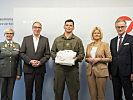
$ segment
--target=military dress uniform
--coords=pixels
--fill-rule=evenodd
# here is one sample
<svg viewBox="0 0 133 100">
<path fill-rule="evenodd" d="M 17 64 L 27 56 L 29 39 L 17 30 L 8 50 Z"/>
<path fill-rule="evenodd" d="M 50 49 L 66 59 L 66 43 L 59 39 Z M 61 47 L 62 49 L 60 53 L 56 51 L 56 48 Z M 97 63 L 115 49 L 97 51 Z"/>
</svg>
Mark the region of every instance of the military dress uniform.
<svg viewBox="0 0 133 100">
<path fill-rule="evenodd" d="M 0 45 L 0 78 L 2 78 L 2 82 L 1 95 L 1 100 L 12 100 L 13 91 L 16 78 L 16 75 L 21 76 L 22 71 L 21 70 L 21 60 L 19 54 L 20 45 L 17 43 L 13 42 L 9 44 L 9 42 L 8 44 L 6 40 L 5 42 L 1 42 Z"/>
<path fill-rule="evenodd" d="M 78 63 L 82 61 L 84 57 L 84 50 L 82 42 L 78 37 L 73 34 L 68 39 L 64 34 L 56 38 L 53 44 L 51 51 L 51 55 L 54 60 L 56 56 L 56 53 L 61 50 L 72 50 L 77 53 L 76 57 L 78 57 L 77 62 L 76 60 L 75 65 L 71 66 L 69 66 L 57 64 L 56 65 L 54 72 L 56 73 L 54 73 L 55 75 L 54 84 L 55 100 L 63 100 L 63 95 L 65 86 L 65 82 L 66 82 L 68 89 L 68 90 L 70 97 L 71 100 L 78 100 L 78 92 L 80 88 L 79 76 Z"/>
</svg>

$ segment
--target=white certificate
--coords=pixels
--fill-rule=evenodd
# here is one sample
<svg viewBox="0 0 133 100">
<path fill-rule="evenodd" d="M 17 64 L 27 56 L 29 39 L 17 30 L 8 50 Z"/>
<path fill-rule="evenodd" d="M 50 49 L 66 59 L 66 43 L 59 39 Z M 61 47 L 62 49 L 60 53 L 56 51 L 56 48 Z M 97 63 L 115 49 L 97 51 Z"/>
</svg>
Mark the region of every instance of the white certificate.
<svg viewBox="0 0 133 100">
<path fill-rule="evenodd" d="M 73 58 L 74 57 L 76 56 L 76 52 L 75 52 L 71 50 L 65 50 L 57 52 L 56 58 L 55 59 L 55 63 L 59 63 L 58 64 L 70 66 L 75 65 L 75 62 Z"/>
</svg>

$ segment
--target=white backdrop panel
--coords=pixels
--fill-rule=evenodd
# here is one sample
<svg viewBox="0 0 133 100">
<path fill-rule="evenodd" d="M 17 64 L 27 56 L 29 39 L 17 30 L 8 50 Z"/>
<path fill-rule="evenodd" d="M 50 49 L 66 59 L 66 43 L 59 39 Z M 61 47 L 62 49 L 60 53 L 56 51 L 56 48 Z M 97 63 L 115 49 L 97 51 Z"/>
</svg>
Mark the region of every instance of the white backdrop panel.
<svg viewBox="0 0 133 100">
<path fill-rule="evenodd" d="M 21 43 L 24 36 L 26 36 L 32 34 L 32 30 L 31 27 L 33 22 L 35 21 L 39 21 L 42 23 L 43 27 L 41 34 L 49 38 L 50 44 L 51 46 L 52 44 L 54 39 L 58 36 L 64 33 L 64 28 L 63 30 L 64 21 L 68 19 L 73 19 L 75 23 L 75 27 L 74 34 L 80 37 L 82 40 L 85 47 L 86 49 L 86 45 L 91 42 L 90 37 L 91 32 L 94 27 L 97 26 L 101 27 L 104 36 L 102 40 L 109 43 L 111 38 L 112 38 L 117 35 L 116 31 L 115 30 L 114 24 L 117 18 L 121 16 L 127 16 L 131 18 L 133 17 L 133 12 L 132 14 L 133 8 L 133 7 L 129 7 L 123 8 L 122 7 L 118 8 L 102 7 L 104 8 L 98 7 L 100 8 L 15 8 L 14 11 L 14 25 L 16 34 L 15 35 L 15 40 Z"/>
<path fill-rule="evenodd" d="M 33 22 L 37 21 L 41 22 L 43 26 L 41 34 L 49 38 L 50 47 L 51 46 L 52 46 L 54 39 L 58 36 L 64 33 L 63 25 L 64 25 L 65 20 L 69 19 L 73 19 L 75 23 L 75 29 L 73 33 L 82 39 L 84 46 L 85 50 L 87 45 L 87 44 L 91 42 L 91 32 L 93 28 L 97 26 L 101 27 L 104 36 L 103 37 L 103 41 L 107 42 L 109 43 L 111 39 L 117 35 L 117 33 L 115 29 L 115 24 L 114 24 L 117 18 L 121 16 L 127 16 L 131 18 L 133 17 L 133 7 L 115 7 L 117 8 L 111 7 L 100 7 L 96 8 L 14 8 L 14 21 L 15 35 L 14 40 L 20 43 L 21 44 L 23 37 L 32 34 L 32 26 Z M 44 93 L 43 97 L 47 100 L 54 100 L 53 85 L 53 80 L 54 76 L 53 72 L 54 68 L 53 65 L 52 60 L 50 60 L 47 69 L 48 71 L 45 77 L 44 86 Z M 86 64 L 83 60 L 83 62 L 80 66 L 80 82 L 81 86 L 79 94 L 79 100 L 86 100 L 91 97 L 89 97 L 87 81 L 86 74 Z M 107 84 L 106 91 L 106 100 L 113 100 L 113 96 L 111 80 L 110 82 L 109 79 Z M 65 100 L 69 100 L 69 97 L 67 92 L 65 92 L 64 95 Z M 130 22 L 128 22 L 129 26 Z M 133 34 L 132 32 L 129 34 Z M 16 91 L 18 90 L 17 88 Z"/>
</svg>

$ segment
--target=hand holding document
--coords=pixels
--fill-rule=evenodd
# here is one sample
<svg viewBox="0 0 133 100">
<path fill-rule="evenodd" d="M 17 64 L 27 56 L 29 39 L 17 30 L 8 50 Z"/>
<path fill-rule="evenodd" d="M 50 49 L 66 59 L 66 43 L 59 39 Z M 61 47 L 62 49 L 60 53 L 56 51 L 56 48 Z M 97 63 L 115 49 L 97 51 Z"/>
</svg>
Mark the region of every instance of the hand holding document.
<svg viewBox="0 0 133 100">
<path fill-rule="evenodd" d="M 75 65 L 75 62 L 73 58 L 76 56 L 76 52 L 75 52 L 71 50 L 65 50 L 57 52 L 56 58 L 55 59 L 55 63 L 60 63 L 58 64 L 70 66 Z"/>
</svg>

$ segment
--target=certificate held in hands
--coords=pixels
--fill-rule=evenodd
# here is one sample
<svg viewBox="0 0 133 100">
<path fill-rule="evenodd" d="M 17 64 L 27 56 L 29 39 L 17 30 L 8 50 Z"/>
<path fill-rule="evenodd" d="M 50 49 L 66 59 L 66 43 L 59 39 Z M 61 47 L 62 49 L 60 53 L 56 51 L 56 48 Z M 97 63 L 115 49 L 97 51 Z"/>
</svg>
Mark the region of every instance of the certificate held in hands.
<svg viewBox="0 0 133 100">
<path fill-rule="evenodd" d="M 65 50 L 57 52 L 56 58 L 55 59 L 55 63 L 59 63 L 58 64 L 70 66 L 75 65 L 75 62 L 73 58 L 74 57 L 76 56 L 76 52 L 75 52 L 71 50 Z"/>
</svg>

